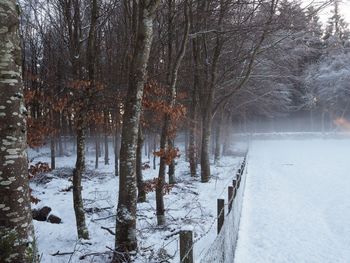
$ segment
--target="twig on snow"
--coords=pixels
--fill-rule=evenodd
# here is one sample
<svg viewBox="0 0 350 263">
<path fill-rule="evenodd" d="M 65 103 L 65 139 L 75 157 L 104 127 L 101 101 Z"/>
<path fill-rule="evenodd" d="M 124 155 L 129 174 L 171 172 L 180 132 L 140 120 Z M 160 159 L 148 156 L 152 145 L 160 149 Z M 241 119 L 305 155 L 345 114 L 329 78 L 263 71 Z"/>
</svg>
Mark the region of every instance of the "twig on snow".
<svg viewBox="0 0 350 263">
<path fill-rule="evenodd" d="M 101 226 L 101 229 L 103 229 L 109 232 L 110 234 L 115 235 L 116 235 L 115 232 L 110 229 L 106 227 Z"/>
<path fill-rule="evenodd" d="M 70 255 L 74 253 L 75 252 L 62 252 L 58 251 L 52 254 L 49 255 L 53 256 L 59 256 Z"/>
</svg>

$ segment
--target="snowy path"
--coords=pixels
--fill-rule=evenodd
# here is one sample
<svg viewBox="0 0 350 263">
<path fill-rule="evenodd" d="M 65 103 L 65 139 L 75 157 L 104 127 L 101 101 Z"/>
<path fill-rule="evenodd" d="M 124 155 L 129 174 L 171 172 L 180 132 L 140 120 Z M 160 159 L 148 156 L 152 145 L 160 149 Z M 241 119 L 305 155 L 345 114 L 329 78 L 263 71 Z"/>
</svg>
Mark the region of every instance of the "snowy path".
<svg viewBox="0 0 350 263">
<path fill-rule="evenodd" d="M 256 141 L 251 144 L 248 160 L 248 173 L 235 263 L 350 263 L 350 140 L 315 140 Z"/>
</svg>

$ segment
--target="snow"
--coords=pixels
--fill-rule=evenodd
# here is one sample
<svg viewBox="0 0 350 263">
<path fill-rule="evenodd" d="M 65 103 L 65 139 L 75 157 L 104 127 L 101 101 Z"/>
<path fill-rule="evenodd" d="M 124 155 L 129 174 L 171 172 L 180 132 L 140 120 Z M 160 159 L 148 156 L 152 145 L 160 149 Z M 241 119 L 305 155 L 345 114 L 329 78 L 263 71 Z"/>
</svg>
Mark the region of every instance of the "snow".
<svg viewBox="0 0 350 263">
<path fill-rule="evenodd" d="M 102 227 L 115 231 L 115 217 L 118 192 L 119 178 L 114 176 L 114 155 L 110 156 L 111 160 L 109 165 L 104 165 L 104 157 L 100 158 L 99 168 L 94 170 L 94 150 L 90 144 L 86 159 L 86 171 L 82 180 L 83 190 L 84 208 L 91 210 L 85 213 L 87 226 L 90 233 L 90 240 L 82 241 L 77 239 L 72 192 L 67 190 L 71 184 L 71 177 L 76 158 L 71 152 L 67 152 L 65 156 L 56 158 L 56 170 L 32 181 L 33 195 L 41 200 L 35 207 L 48 206 L 52 208 L 51 213 L 62 218 L 63 224 L 51 224 L 47 222 L 34 221 L 36 236 L 42 263 L 79 262 L 109 262 L 109 255 L 114 246 L 114 236 Z M 165 197 L 166 214 L 167 224 L 163 227 L 158 227 L 155 212 L 155 192 L 147 193 L 147 202 L 138 204 L 137 211 L 137 234 L 139 250 L 135 258 L 135 263 L 148 262 L 158 262 L 165 259 L 169 262 L 179 262 L 179 237 L 178 233 L 181 229 L 194 231 L 194 239 L 201 239 L 194 245 L 194 257 L 197 261 L 209 247 L 216 237 L 216 207 L 218 198 L 227 198 L 227 188 L 232 182 L 242 160 L 242 156 L 223 156 L 218 165 L 211 164 L 212 178 L 209 183 L 201 183 L 199 177 L 190 178 L 188 163 L 182 155 L 177 162 L 176 170 L 177 183 Z M 30 150 L 29 155 L 32 164 L 40 161 L 50 163 L 49 148 L 43 148 L 38 151 Z M 154 179 L 158 174 L 158 166 L 155 171 L 151 168 L 143 171 L 145 179 Z M 58 251 L 62 253 L 75 253 L 59 256 L 51 256 Z M 79 257 L 92 253 L 103 254 L 86 256 L 82 261 Z M 244 144 L 234 146 L 235 149 L 244 148 Z M 149 161 L 145 155 L 143 161 Z M 52 177 L 46 183 L 44 179 Z M 114 149 L 110 146 L 110 152 Z"/>
<path fill-rule="evenodd" d="M 253 141 L 250 147 L 248 158 L 247 177 L 239 236 L 235 259 L 235 263 L 331 263 L 342 263 L 349 262 L 350 256 L 350 176 L 349 172 L 350 168 L 350 139 L 323 139 L 291 140 L 279 140 Z"/>
<path fill-rule="evenodd" d="M 234 263 L 346 263 L 350 257 L 350 191 L 349 158 L 350 140 L 345 133 L 338 139 L 332 136 L 304 134 L 305 138 L 295 134 L 276 134 L 276 138 L 265 140 L 259 138 L 273 138 L 274 133 L 267 136 L 253 136 L 249 151 L 246 170 L 247 176 L 243 202 L 242 215 Z M 56 170 L 32 181 L 33 195 L 42 201 L 33 207 L 51 206 L 53 214 L 62 218 L 63 224 L 34 221 L 37 240 L 42 263 L 59 262 L 108 262 L 111 251 L 114 247 L 114 236 L 102 227 L 115 231 L 115 215 L 118 193 L 119 178 L 114 176 L 114 162 L 104 166 L 104 159 L 100 158 L 99 169 L 94 169 L 94 150 L 90 147 L 86 157 L 87 167 L 83 180 L 83 196 L 86 213 L 86 219 L 91 239 L 83 242 L 77 238 L 71 191 L 65 191 L 72 184 L 70 180 L 75 161 L 75 155 L 70 153 L 56 159 Z M 188 165 L 182 155 L 177 162 L 177 183 L 165 197 L 167 225 L 163 227 L 158 227 L 155 212 L 155 192 L 148 193 L 146 202 L 137 205 L 137 232 L 139 251 L 134 257 L 135 263 L 154 262 L 179 262 L 179 230 L 191 230 L 194 234 L 194 261 L 199 263 L 210 249 L 217 235 L 216 225 L 217 199 L 224 198 L 227 203 L 227 188 L 232 182 L 243 157 L 225 156 L 218 165 L 212 165 L 212 178 L 209 183 L 200 183 L 200 177 L 190 178 Z M 38 151 L 28 152 L 33 164 L 39 161 L 49 162 L 49 149 L 43 148 Z M 150 168 L 143 171 L 145 179 L 152 179 L 157 176 L 159 170 Z M 245 144 L 235 144 L 231 152 L 240 155 Z M 51 256 L 58 251 L 62 253 L 74 253 L 61 256 Z M 144 162 L 149 160 L 144 155 Z"/>
</svg>

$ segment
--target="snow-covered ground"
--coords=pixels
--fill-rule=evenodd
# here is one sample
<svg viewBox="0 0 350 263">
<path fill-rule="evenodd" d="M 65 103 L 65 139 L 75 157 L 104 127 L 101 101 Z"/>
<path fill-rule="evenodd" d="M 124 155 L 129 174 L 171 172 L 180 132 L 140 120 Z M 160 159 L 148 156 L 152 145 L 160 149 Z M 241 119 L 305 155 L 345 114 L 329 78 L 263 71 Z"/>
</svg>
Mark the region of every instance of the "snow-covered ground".
<svg viewBox="0 0 350 263">
<path fill-rule="evenodd" d="M 84 241 L 77 240 L 76 228 L 71 191 L 66 191 L 72 184 L 70 180 L 75 161 L 75 155 L 69 154 L 63 157 L 56 157 L 56 171 L 41 176 L 31 182 L 34 196 L 41 200 L 35 207 L 48 206 L 52 208 L 52 213 L 62 218 L 63 224 L 34 221 L 38 247 L 42 263 L 79 262 L 109 262 L 108 256 L 114 247 L 114 236 L 102 227 L 115 231 L 115 211 L 117 200 L 119 179 L 114 176 L 114 162 L 104 166 L 103 156 L 100 160 L 99 169 L 94 169 L 94 153 L 89 147 L 91 152 L 87 156 L 87 170 L 83 179 L 83 196 L 87 219 L 87 223 L 90 234 L 90 240 Z M 213 177 L 209 183 L 200 183 L 200 177 L 190 178 L 188 165 L 183 156 L 178 160 L 177 171 L 177 183 L 171 191 L 165 198 L 167 225 L 161 228 L 157 226 L 155 211 L 155 192 L 150 192 L 147 196 L 147 202 L 138 205 L 138 217 L 137 226 L 138 230 L 139 252 L 134 262 L 179 262 L 178 239 L 178 231 L 182 228 L 193 228 L 195 238 L 201 237 L 194 247 L 194 256 L 198 260 L 212 243 L 216 236 L 216 210 L 217 198 L 227 198 L 227 186 L 231 184 L 241 161 L 243 157 L 223 157 L 217 166 L 212 165 L 212 171 Z M 50 162 L 48 149 L 43 148 L 38 152 L 30 151 L 29 156 L 33 164 L 39 161 Z M 157 175 L 157 171 L 150 168 L 144 171 L 145 179 L 154 179 Z M 65 255 L 52 255 L 58 252 Z M 235 146 L 235 150 L 241 146 Z M 148 161 L 146 156 L 144 161 Z M 85 255 L 83 259 L 79 258 Z"/>
<path fill-rule="evenodd" d="M 307 140 L 277 140 L 255 141 L 251 144 L 248 157 L 247 178 L 235 263 L 346 263 L 350 261 L 350 139 L 341 140 L 331 139 L 311 139 Z"/>
</svg>

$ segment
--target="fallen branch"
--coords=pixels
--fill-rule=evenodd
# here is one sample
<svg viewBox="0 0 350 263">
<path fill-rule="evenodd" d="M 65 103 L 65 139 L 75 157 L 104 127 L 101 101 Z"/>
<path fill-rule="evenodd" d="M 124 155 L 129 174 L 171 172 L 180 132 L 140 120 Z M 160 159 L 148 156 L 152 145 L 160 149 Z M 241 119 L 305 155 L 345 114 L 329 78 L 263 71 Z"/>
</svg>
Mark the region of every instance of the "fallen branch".
<svg viewBox="0 0 350 263">
<path fill-rule="evenodd" d="M 86 257 L 93 256 L 98 256 L 112 253 L 110 251 L 106 251 L 104 252 L 94 252 L 85 254 L 79 257 L 79 260 L 82 260 L 86 258 Z"/>
<path fill-rule="evenodd" d="M 101 229 L 103 229 L 109 232 L 110 234 L 115 235 L 116 235 L 115 232 L 114 232 L 110 229 L 106 227 L 101 226 Z"/>
<path fill-rule="evenodd" d="M 100 208 L 96 207 L 86 208 L 83 210 L 87 213 L 96 213 L 100 212 L 104 210 L 108 210 L 113 208 L 113 206 L 109 206 L 111 207 L 106 207 Z"/>
<path fill-rule="evenodd" d="M 75 252 L 63 252 L 57 251 L 56 253 L 52 254 L 49 255 L 54 256 L 62 256 L 67 255 L 71 255 Z"/>
<path fill-rule="evenodd" d="M 169 239 L 169 238 L 179 234 L 181 231 L 176 231 L 172 233 L 173 234 L 166 235 L 164 239 L 166 240 Z"/>
<path fill-rule="evenodd" d="M 101 220 L 105 220 L 111 218 L 111 217 L 115 217 L 116 215 L 115 214 L 110 216 L 109 216 L 95 219 L 91 220 L 93 222 Z"/>
</svg>

